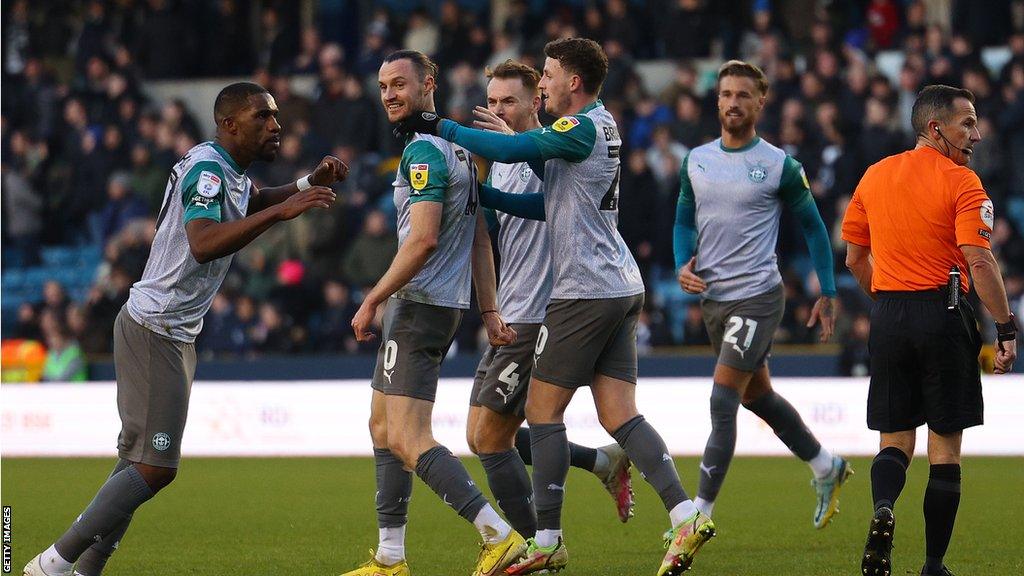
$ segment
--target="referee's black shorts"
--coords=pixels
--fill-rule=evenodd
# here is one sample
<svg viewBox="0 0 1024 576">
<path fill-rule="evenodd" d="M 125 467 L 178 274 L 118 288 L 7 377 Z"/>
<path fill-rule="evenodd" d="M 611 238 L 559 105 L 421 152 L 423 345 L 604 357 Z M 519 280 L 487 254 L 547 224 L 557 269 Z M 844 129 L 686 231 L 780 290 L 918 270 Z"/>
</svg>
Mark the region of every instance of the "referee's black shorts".
<svg viewBox="0 0 1024 576">
<path fill-rule="evenodd" d="M 944 292 L 938 290 L 915 292 L 879 292 L 872 309 L 869 342 L 871 375 L 867 409 L 867 424 L 870 429 L 882 432 L 910 431 L 926 423 L 936 433 L 951 433 L 983 423 L 983 401 L 978 358 L 982 343 L 972 307 L 962 297 L 959 311 L 947 311 Z"/>
</svg>

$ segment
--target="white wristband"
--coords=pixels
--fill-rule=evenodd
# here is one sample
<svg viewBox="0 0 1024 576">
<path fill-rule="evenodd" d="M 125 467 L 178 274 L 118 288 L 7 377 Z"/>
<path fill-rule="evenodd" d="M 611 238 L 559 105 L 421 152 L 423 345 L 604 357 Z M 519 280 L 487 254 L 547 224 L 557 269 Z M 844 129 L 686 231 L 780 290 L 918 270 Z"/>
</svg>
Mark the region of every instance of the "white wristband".
<svg viewBox="0 0 1024 576">
<path fill-rule="evenodd" d="M 310 176 L 311 175 L 307 175 L 302 178 L 296 181 L 296 185 L 299 191 L 304 191 L 312 187 L 309 180 Z"/>
</svg>

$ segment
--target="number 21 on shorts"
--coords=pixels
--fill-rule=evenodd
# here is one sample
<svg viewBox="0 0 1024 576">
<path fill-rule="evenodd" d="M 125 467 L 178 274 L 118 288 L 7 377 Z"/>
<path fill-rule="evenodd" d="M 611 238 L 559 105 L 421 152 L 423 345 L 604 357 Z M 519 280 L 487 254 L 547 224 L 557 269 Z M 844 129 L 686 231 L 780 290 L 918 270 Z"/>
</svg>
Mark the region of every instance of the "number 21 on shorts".
<svg viewBox="0 0 1024 576">
<path fill-rule="evenodd" d="M 727 322 L 728 326 L 722 341 L 732 345 L 735 350 L 740 353 L 741 358 L 750 347 L 758 325 L 757 321 L 749 318 L 745 319 L 738 316 L 731 316 Z M 737 333 L 746 325 L 746 333 L 741 346 L 738 340 Z"/>
</svg>

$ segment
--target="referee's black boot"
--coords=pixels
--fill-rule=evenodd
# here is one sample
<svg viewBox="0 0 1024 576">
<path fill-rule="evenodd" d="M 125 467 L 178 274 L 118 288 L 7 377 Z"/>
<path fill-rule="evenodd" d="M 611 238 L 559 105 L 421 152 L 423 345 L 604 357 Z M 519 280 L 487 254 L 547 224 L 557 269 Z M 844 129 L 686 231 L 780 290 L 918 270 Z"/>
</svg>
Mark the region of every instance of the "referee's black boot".
<svg viewBox="0 0 1024 576">
<path fill-rule="evenodd" d="M 922 569 L 920 576 L 955 576 L 947 567 L 943 566 L 940 572 L 929 571 L 925 568 Z"/>
<path fill-rule="evenodd" d="M 895 521 L 892 509 L 885 507 L 880 507 L 875 513 L 872 519 L 862 559 L 862 575 L 867 576 L 891 576 L 892 572 L 891 553 L 893 546 L 893 541 Z"/>
</svg>

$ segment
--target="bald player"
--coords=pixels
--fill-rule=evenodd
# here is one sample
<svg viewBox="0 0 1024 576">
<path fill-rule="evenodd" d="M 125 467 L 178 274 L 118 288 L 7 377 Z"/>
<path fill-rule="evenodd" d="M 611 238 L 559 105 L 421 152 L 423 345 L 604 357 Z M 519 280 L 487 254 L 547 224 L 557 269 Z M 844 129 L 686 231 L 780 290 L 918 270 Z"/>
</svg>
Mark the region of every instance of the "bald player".
<svg viewBox="0 0 1024 576">
<path fill-rule="evenodd" d="M 116 318 L 113 337 L 118 409 L 123 426 L 118 439 L 119 461 L 90 504 L 55 543 L 27 563 L 23 576 L 98 576 L 123 537 L 136 509 L 174 480 L 179 463 L 181 442 L 196 363 L 194 342 L 202 328 L 202 321 L 225 277 L 234 254 L 277 222 L 290 220 L 313 208 L 330 208 L 336 196 L 327 186 L 346 177 L 348 168 L 337 158 L 326 156 L 311 174 L 293 183 L 258 191 L 244 171 L 256 160 L 273 161 L 280 146 L 281 127 L 277 120 L 278 108 L 272 96 L 258 84 L 243 82 L 224 87 L 215 100 L 216 139 L 195 146 L 175 164 L 170 174 L 151 252 L 141 280 L 132 286 L 128 301 Z M 132 572 L 146 573 L 141 566 Z"/>
</svg>

